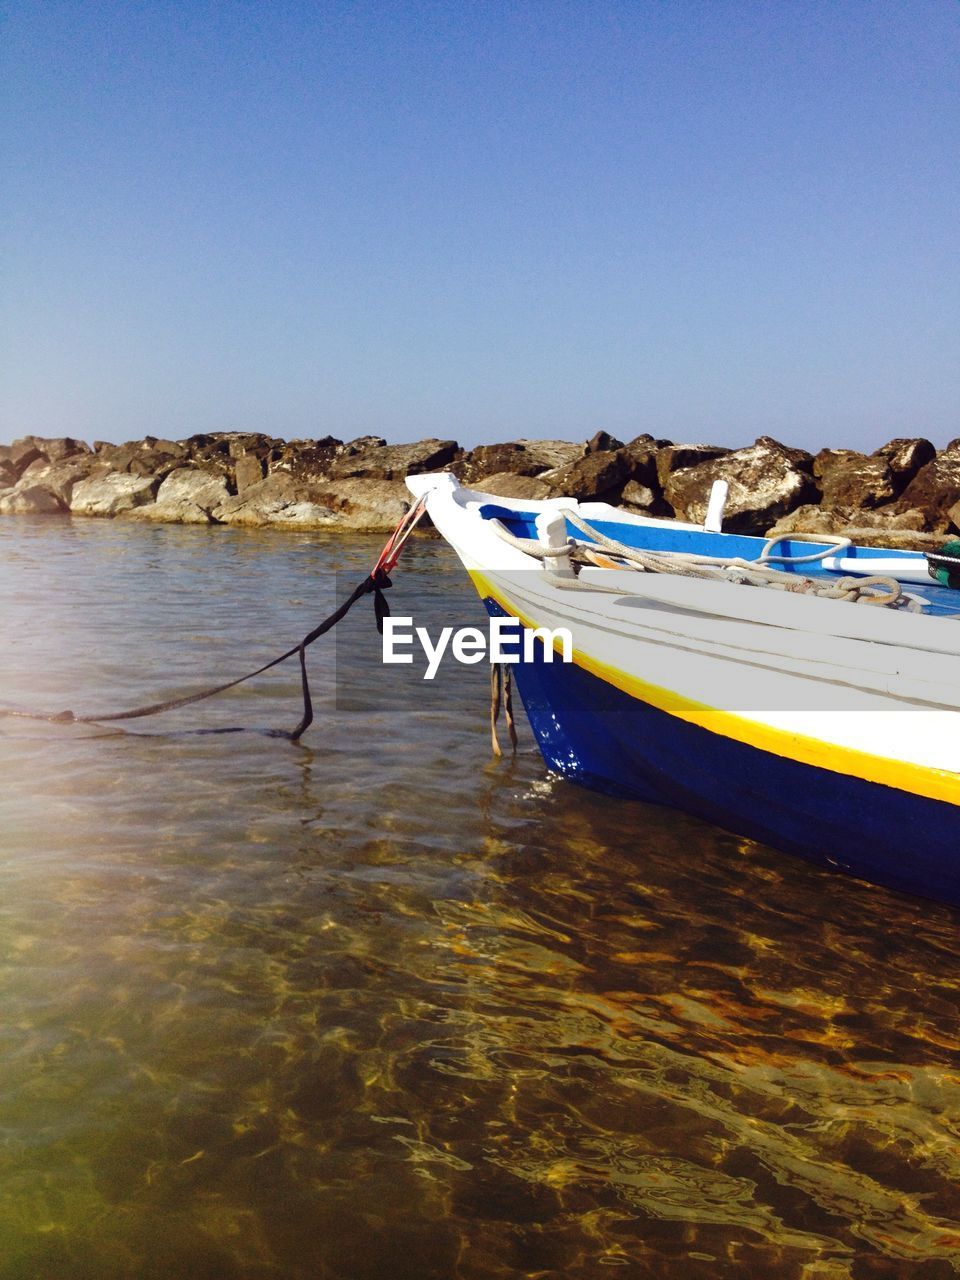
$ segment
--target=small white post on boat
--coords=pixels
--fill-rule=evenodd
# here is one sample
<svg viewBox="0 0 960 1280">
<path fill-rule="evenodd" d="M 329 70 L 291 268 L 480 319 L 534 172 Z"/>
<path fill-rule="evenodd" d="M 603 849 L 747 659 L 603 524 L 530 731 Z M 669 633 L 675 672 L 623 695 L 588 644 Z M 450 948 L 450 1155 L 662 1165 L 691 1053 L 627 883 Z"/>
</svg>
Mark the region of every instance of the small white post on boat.
<svg viewBox="0 0 960 1280">
<path fill-rule="evenodd" d="M 714 481 L 712 486 L 706 514 L 704 521 L 704 531 L 721 533 L 723 513 L 729 489 L 728 481 L 721 479 Z"/>
<path fill-rule="evenodd" d="M 539 541 L 542 547 L 563 553 L 551 556 L 545 560 L 545 567 L 560 577 L 573 578 L 575 574 L 568 552 L 561 552 L 568 544 L 566 520 L 562 511 L 543 511 L 535 517 L 535 525 Z"/>
</svg>

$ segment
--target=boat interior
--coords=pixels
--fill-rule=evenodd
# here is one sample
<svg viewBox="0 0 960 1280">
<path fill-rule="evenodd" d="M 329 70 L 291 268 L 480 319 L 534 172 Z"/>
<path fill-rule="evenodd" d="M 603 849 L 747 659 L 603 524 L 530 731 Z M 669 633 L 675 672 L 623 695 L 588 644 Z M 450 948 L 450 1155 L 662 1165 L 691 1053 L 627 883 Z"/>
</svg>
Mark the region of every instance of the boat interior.
<svg viewBox="0 0 960 1280">
<path fill-rule="evenodd" d="M 728 558 L 761 563 L 764 551 L 773 551 L 777 570 L 820 579 L 837 578 L 852 574 L 885 576 L 910 585 L 910 595 L 921 603 L 924 614 L 949 617 L 960 616 L 960 591 L 933 578 L 927 557 L 923 553 L 849 544 L 839 549 L 834 542 L 784 537 L 771 548 L 770 539 L 743 534 L 718 532 L 674 522 L 625 517 L 605 504 L 580 504 L 579 513 L 598 534 L 641 551 Z M 536 512 L 488 501 L 477 508 L 477 515 L 486 520 L 497 519 L 515 537 L 537 540 Z M 567 519 L 567 535 L 585 542 L 590 536 Z M 822 553 L 822 559 L 810 560 L 812 553 Z"/>
</svg>

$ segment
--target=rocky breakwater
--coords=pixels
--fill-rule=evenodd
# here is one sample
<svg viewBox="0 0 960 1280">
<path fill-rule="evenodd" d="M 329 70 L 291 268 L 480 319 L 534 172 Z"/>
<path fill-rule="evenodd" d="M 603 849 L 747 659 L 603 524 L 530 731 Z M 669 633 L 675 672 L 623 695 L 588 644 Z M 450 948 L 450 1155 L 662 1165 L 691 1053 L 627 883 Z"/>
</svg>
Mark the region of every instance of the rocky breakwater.
<svg viewBox="0 0 960 1280">
<path fill-rule="evenodd" d="M 364 437 L 347 443 L 331 438 L 288 442 L 259 434 L 217 433 L 176 441 L 148 437 L 122 446 L 97 441 L 92 447 L 78 439 L 26 437 L 0 449 L 0 514 L 22 513 L 120 517 L 161 522 L 370 530 L 392 528 L 407 508 L 409 495 L 403 482 L 405 474 L 446 468 L 464 455 L 456 442 L 435 440 L 391 446 L 379 437 Z"/>
<path fill-rule="evenodd" d="M 65 514 L 186 523 L 380 531 L 392 528 L 409 504 L 404 475 L 451 469 L 467 484 L 501 496 L 536 499 L 562 495 L 608 501 L 642 514 L 702 522 L 713 481 L 724 478 L 730 486 L 723 528 L 744 533 L 842 533 L 880 545 L 929 548 L 960 531 L 960 439 L 938 452 L 927 439 L 896 439 L 869 454 L 827 448 L 814 455 L 764 436 L 739 450 L 703 443 L 678 443 L 644 434 L 626 443 L 600 431 L 587 443 L 521 440 L 464 450 L 453 440 L 430 439 L 392 446 L 379 437 L 285 441 L 256 433 L 199 434 L 178 442 L 150 437 L 120 445 L 28 436 L 0 448 L 0 514 Z"/>
</svg>

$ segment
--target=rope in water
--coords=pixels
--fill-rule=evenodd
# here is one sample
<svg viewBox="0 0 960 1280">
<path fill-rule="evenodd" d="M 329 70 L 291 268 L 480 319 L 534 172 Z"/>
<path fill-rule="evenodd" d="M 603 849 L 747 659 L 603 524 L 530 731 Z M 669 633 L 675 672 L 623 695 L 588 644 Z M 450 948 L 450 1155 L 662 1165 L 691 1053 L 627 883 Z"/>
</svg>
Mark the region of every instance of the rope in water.
<svg viewBox="0 0 960 1280">
<path fill-rule="evenodd" d="M 576 529 L 591 539 L 589 543 L 570 538 L 565 545 L 556 548 L 546 547 L 535 540 L 517 537 L 496 518 L 489 522 L 502 539 L 531 557 L 545 561 L 569 559 L 578 568 L 585 566 L 626 568 L 639 571 L 765 587 L 788 592 L 919 612 L 923 607 L 905 592 L 895 579 L 883 576 L 843 577 L 820 580 L 774 568 L 772 564 L 798 564 L 821 560 L 850 546 L 850 539 L 830 538 L 830 545 L 805 556 L 772 555 L 773 548 L 783 540 L 775 537 L 766 542 L 757 560 L 751 561 L 738 557 L 727 558 L 678 552 L 652 552 L 629 546 L 602 533 L 573 511 L 565 510 L 563 515 Z M 615 588 L 552 572 L 549 576 L 552 583 L 565 589 L 623 593 Z"/>
<path fill-rule="evenodd" d="M 306 649 L 340 622 L 359 599 L 368 594 L 373 594 L 377 630 L 382 633 L 383 619 L 391 613 L 383 592 L 392 585 L 389 572 L 395 567 L 407 538 L 424 513 L 426 504 L 422 499 L 403 516 L 384 548 L 374 568 L 354 589 L 345 601 L 301 640 L 283 653 L 254 670 L 232 680 L 202 689 L 195 693 L 126 710 L 77 716 L 71 709 L 55 713 L 42 713 L 0 708 L 0 716 L 61 724 L 95 724 L 144 718 L 203 701 L 234 688 L 279 665 L 295 655 L 299 658 L 304 713 L 293 731 L 276 731 L 282 736 L 297 742 L 313 721 L 313 709 L 305 658 Z"/>
<path fill-rule="evenodd" d="M 517 751 L 518 739 L 513 710 L 512 695 L 512 678 L 509 664 L 493 663 L 491 667 L 491 704 L 490 711 L 491 745 L 493 754 L 499 758 L 503 754 L 496 729 L 502 705 L 505 721 L 513 752 Z"/>
</svg>

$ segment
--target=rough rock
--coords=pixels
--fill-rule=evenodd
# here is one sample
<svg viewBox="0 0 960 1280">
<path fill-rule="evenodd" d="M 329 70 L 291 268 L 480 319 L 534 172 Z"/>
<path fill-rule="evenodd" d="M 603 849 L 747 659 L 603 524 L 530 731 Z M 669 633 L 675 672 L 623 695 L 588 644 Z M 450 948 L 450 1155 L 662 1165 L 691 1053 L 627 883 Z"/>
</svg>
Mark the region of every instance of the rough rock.
<svg viewBox="0 0 960 1280">
<path fill-rule="evenodd" d="M 943 544 L 943 536 L 920 531 L 923 518 L 920 512 L 901 512 L 889 517 L 879 510 L 833 509 L 827 510 L 814 505 L 804 505 L 781 519 L 766 532 L 768 536 L 774 537 L 792 534 L 826 534 L 849 537 L 855 543 L 907 550 L 935 550 Z"/>
<path fill-rule="evenodd" d="M 552 492 L 549 484 L 533 476 L 506 472 L 502 472 L 482 478 L 482 491 L 496 496 L 521 499 L 538 500 L 549 498 Z"/>
<path fill-rule="evenodd" d="M 918 509 L 923 513 L 926 528 L 932 532 L 941 533 L 946 532 L 952 527 L 951 512 L 960 499 L 960 442 L 953 442 L 920 469 L 904 490 L 897 505 L 899 510 Z"/>
<path fill-rule="evenodd" d="M 614 451 L 624 447 L 624 443 L 601 429 L 586 443 L 585 450 L 586 454 Z"/>
<path fill-rule="evenodd" d="M 64 507 L 69 507 L 73 491 L 77 483 L 87 478 L 98 469 L 97 458 L 91 453 L 71 455 L 60 461 L 51 463 L 42 458 L 36 460 L 27 467 L 20 479 L 18 488 L 22 488 L 27 484 L 41 484 L 55 494 Z"/>
<path fill-rule="evenodd" d="M 898 487 L 898 492 L 902 491 L 919 470 L 936 456 L 936 450 L 932 442 L 924 438 L 897 438 L 880 447 L 871 456 L 877 458 L 883 458 L 887 461 Z"/>
<path fill-rule="evenodd" d="M 211 523 L 214 519 L 212 512 L 231 496 L 223 476 L 192 468 L 178 468 L 167 475 L 157 490 L 155 502 L 136 508 L 134 514 L 137 518 L 167 522 L 186 523 Z"/>
<path fill-rule="evenodd" d="M 332 466 L 341 453 L 343 447 L 337 442 L 329 438 L 323 441 L 299 443 L 295 445 L 283 445 L 274 457 L 273 451 L 261 456 L 271 471 L 280 471 L 288 473 L 299 481 L 307 483 L 328 477 Z"/>
<path fill-rule="evenodd" d="M 129 442 L 118 446 L 107 442 L 97 441 L 94 450 L 95 454 L 100 462 L 116 471 L 127 471 L 130 461 L 144 451 L 144 447 L 141 442 Z"/>
<path fill-rule="evenodd" d="M 39 459 L 43 456 L 31 436 L 14 441 L 10 447 L 8 458 L 18 476 L 33 462 Z"/>
<path fill-rule="evenodd" d="M 568 464 L 583 456 L 584 446 L 553 440 L 531 440 L 521 439 L 517 441 L 478 446 L 463 456 L 453 467 L 462 483 L 483 488 L 486 484 L 486 478 L 508 473 L 517 476 L 531 477 Z"/>
<path fill-rule="evenodd" d="M 649 488 L 659 497 L 662 493 L 662 486 L 659 478 L 658 463 L 658 456 L 664 446 L 662 441 L 655 440 L 652 436 L 644 434 L 632 440 L 623 448 L 629 461 L 631 479 L 641 485 Z"/>
<path fill-rule="evenodd" d="M 898 485 L 888 459 L 879 455 L 868 456 L 853 451 L 825 449 L 819 452 L 813 460 L 813 474 L 820 480 L 822 491 L 822 505 L 826 507 L 852 507 L 868 509 L 880 506 L 895 499 L 903 486 Z"/>
<path fill-rule="evenodd" d="M 380 444 L 336 457 L 330 467 L 329 476 L 340 478 L 361 477 L 382 480 L 401 480 L 407 475 L 442 470 L 448 467 L 462 455 L 459 445 L 453 440 L 426 439 L 413 444 L 391 445 Z"/>
<path fill-rule="evenodd" d="M 387 441 L 382 437 L 371 435 L 356 438 L 342 445 L 342 452 L 346 455 L 350 456 L 373 449 L 387 447 Z"/>
<path fill-rule="evenodd" d="M 235 433 L 219 433 L 196 433 L 186 440 L 192 457 L 206 456 L 211 457 L 218 455 L 229 456 L 230 450 L 230 443 Z"/>
<path fill-rule="evenodd" d="M 810 472 L 812 458 L 804 451 L 790 448 L 765 435 L 752 445 L 670 473 L 663 493 L 677 516 L 694 523 L 703 523 L 713 483 L 720 478 L 728 481 L 729 491 L 724 513 L 723 528 L 730 532 L 761 532 L 797 506 L 814 501 L 819 495 Z"/>
<path fill-rule="evenodd" d="M 278 519 L 283 511 L 300 501 L 303 493 L 294 478 L 287 472 L 278 471 L 247 487 L 244 492 L 225 498 L 212 512 L 213 518 L 218 522 L 248 526 L 271 523 Z"/>
<path fill-rule="evenodd" d="M 265 468 L 263 458 L 252 452 L 242 454 L 235 461 L 235 482 L 238 495 L 264 478 Z"/>
<path fill-rule="evenodd" d="M 178 459 L 189 456 L 189 449 L 182 443 L 169 440 L 147 437 L 150 449 L 157 455 L 161 457 L 165 455 Z"/>
<path fill-rule="evenodd" d="M 89 455 L 93 452 L 86 443 L 71 437 L 61 437 L 48 439 L 37 438 L 36 442 L 42 453 L 52 464 L 80 455 Z"/>
<path fill-rule="evenodd" d="M 658 496 L 653 489 L 634 480 L 629 480 L 622 490 L 621 500 L 623 504 L 647 512 L 652 511 L 658 500 Z"/>
<path fill-rule="evenodd" d="M 35 483 L 19 484 L 16 488 L 0 493 L 0 514 L 64 514 L 67 509 L 66 504 L 47 486 Z"/>
<path fill-rule="evenodd" d="M 542 470 L 549 470 L 567 465 L 583 456 L 585 451 L 584 446 L 554 439 L 534 439 L 520 438 L 517 442 L 524 450 L 526 454 L 542 463 Z"/>
<path fill-rule="evenodd" d="M 361 477 L 349 477 L 324 484 L 315 484 L 304 490 L 288 472 L 274 472 L 259 483 L 224 501 L 213 513 L 214 519 L 227 524 L 257 526 L 262 524 L 321 528 L 328 527 L 356 531 L 391 531 L 412 503 L 404 481 Z"/>
<path fill-rule="evenodd" d="M 17 440 L 7 449 L 22 452 L 34 449 L 48 462 L 57 462 L 81 454 L 91 454 L 90 447 L 84 442 L 71 437 L 50 438 L 28 435 Z"/>
<path fill-rule="evenodd" d="M 730 450 L 723 447 L 705 444 L 667 444 L 657 450 L 656 457 L 657 474 L 661 488 L 665 491 L 669 477 L 673 472 L 690 469 L 704 463 L 729 454 Z"/>
<path fill-rule="evenodd" d="M 202 437 L 204 443 L 191 445 L 190 460 L 193 465 L 210 473 L 224 477 L 232 491 L 234 483 L 234 460 L 230 451 L 231 437 L 219 435 L 215 437 Z M 157 468 L 157 462 L 152 455 L 143 460 L 145 465 Z M 166 461 L 167 468 L 171 469 L 170 462 Z"/>
<path fill-rule="evenodd" d="M 114 473 L 83 479 L 74 486 L 70 502 L 71 513 L 82 515 L 111 516 L 152 502 L 159 484 L 157 478 Z"/>
<path fill-rule="evenodd" d="M 895 438 L 869 455 L 841 449 L 824 449 L 814 458 L 765 436 L 748 448 L 732 451 L 710 444 L 677 444 L 643 433 L 624 445 L 607 432 L 597 432 L 587 444 L 523 439 L 463 450 L 452 440 L 431 439 L 391 446 L 382 437 L 366 436 L 343 443 L 333 436 L 285 442 L 262 432 L 197 433 L 182 442 L 149 436 L 119 445 L 97 441 L 94 452 L 76 438 L 27 436 L 0 448 L 0 511 L 60 512 L 67 507 L 77 514 L 102 515 L 128 514 L 137 519 L 383 531 L 392 528 L 411 501 L 402 480 L 406 474 L 451 469 L 467 484 L 504 497 L 534 500 L 559 495 L 619 502 L 637 512 L 702 521 L 713 480 L 724 477 L 730 485 L 724 526 L 731 531 L 763 532 L 770 526 L 816 533 L 850 529 L 902 539 L 926 529 L 936 538 L 960 528 L 960 439 L 938 454 L 924 438 Z"/>
<path fill-rule="evenodd" d="M 252 454 L 261 458 L 266 458 L 274 449 L 282 449 L 283 442 L 260 433 L 249 433 L 231 432 L 224 435 L 226 442 L 228 455 L 235 460 L 245 455 Z"/>
<path fill-rule="evenodd" d="M 465 455 L 455 468 L 459 479 L 466 485 L 486 488 L 488 479 L 508 474 L 518 477 L 532 477 L 547 469 L 540 458 L 527 451 L 521 443 L 504 443 L 479 446 Z"/>
<path fill-rule="evenodd" d="M 923 517 L 921 512 L 914 510 L 899 512 L 892 509 L 860 509 L 848 507 L 825 507 L 812 504 L 805 504 L 781 518 L 770 530 L 771 534 L 802 533 L 841 533 L 849 527 L 876 529 L 890 528 L 896 530 L 923 531 Z"/>
<path fill-rule="evenodd" d="M 187 452 L 161 451 L 152 446 L 145 440 L 117 446 L 99 443 L 95 453 L 95 460 L 112 471 L 143 477 L 157 477 L 161 479 L 181 463 L 181 459 L 187 456 Z"/>
<path fill-rule="evenodd" d="M 211 513 L 214 520 L 226 524 L 250 527 L 276 525 L 288 527 L 319 528 L 326 527 L 334 522 L 332 510 L 316 499 L 312 490 L 306 492 L 288 472 L 275 472 L 249 487 L 241 494 L 226 497 Z"/>
<path fill-rule="evenodd" d="M 630 477 L 630 459 L 625 449 L 609 453 L 596 453 L 587 455 L 567 465 L 544 473 L 538 478 L 549 485 L 554 496 L 570 496 L 583 500 L 594 499 L 604 501 L 615 501 L 619 496 L 623 486 Z"/>
<path fill-rule="evenodd" d="M 393 530 L 412 503 L 412 498 L 402 479 L 388 479 L 358 477 L 339 480 L 325 488 L 321 486 L 313 491 L 314 500 L 327 508 L 336 527 L 343 530 L 384 532 Z"/>
</svg>

